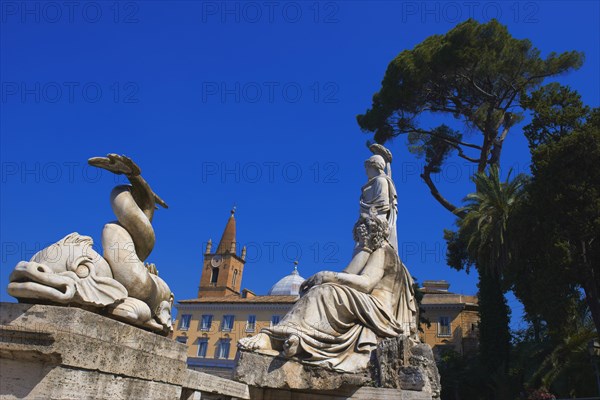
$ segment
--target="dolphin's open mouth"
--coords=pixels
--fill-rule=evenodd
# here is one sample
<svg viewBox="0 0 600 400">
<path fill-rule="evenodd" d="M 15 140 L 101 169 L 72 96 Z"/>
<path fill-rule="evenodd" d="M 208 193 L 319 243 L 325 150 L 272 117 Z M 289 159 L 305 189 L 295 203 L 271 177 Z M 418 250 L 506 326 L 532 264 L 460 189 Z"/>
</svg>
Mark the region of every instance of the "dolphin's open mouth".
<svg viewBox="0 0 600 400">
<path fill-rule="evenodd" d="M 8 284 L 14 288 L 28 287 L 26 286 L 33 287 L 38 286 L 51 287 L 46 285 L 33 281 L 28 280 L 24 278 L 25 279 L 18 279 L 13 281 Z M 60 292 L 64 295 L 66 295 L 68 291 L 69 285 L 65 283 L 57 286 L 52 286 L 52 288 Z"/>
<path fill-rule="evenodd" d="M 40 299 L 54 301 L 60 303 L 67 303 L 72 299 L 75 293 L 75 281 L 72 277 L 52 272 L 49 268 L 37 263 L 31 262 L 23 262 L 18 265 L 10 276 L 7 290 L 10 295 L 17 298 Z"/>
</svg>

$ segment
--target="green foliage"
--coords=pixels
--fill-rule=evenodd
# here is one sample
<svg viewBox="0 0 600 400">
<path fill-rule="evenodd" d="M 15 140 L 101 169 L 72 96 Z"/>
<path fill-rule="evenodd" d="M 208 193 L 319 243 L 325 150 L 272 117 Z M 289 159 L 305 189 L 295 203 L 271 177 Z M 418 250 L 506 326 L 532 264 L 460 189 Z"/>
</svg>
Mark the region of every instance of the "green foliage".
<svg viewBox="0 0 600 400">
<path fill-rule="evenodd" d="M 535 384 L 537 380 L 541 382 L 542 387 L 552 388 L 555 393 L 572 396 L 590 396 L 598 393 L 594 389 L 591 360 L 588 350 L 588 346 L 589 342 L 595 339 L 597 335 L 592 325 L 578 329 L 569 335 L 544 358 L 533 375 L 529 380 L 529 384 Z"/>
<path fill-rule="evenodd" d="M 457 147 L 454 143 L 461 140 L 462 136 L 460 132 L 453 130 L 446 125 L 442 125 L 432 130 L 432 134 L 427 134 L 416 132 L 412 132 L 408 134 L 409 151 L 421 157 L 424 157 L 432 172 L 438 174 L 441 170 L 441 166 L 452 150 Z"/>
<path fill-rule="evenodd" d="M 479 358 L 475 356 L 465 356 L 453 350 L 449 349 L 442 352 L 437 364 L 440 375 L 442 387 L 441 400 L 484 399 L 486 375 L 481 367 L 479 363 Z"/>
<path fill-rule="evenodd" d="M 566 239 L 577 242 L 593 237 L 597 237 L 600 232 L 600 167 L 600 126 L 587 125 L 583 128 L 574 132 L 554 143 L 549 143 L 536 149 L 532 155 L 532 169 L 534 180 L 531 191 L 535 201 L 545 202 L 544 207 L 552 216 L 552 222 L 561 226 L 560 230 Z"/>
<path fill-rule="evenodd" d="M 535 329 L 536 336 L 539 340 L 543 326 L 546 335 L 556 344 L 567 334 L 579 301 L 580 295 L 573 270 L 564 266 L 572 264 L 571 255 L 566 244 L 556 235 L 556 227 L 547 213 L 543 203 L 534 202 L 529 193 L 531 185 L 525 188 L 525 195 L 514 211 L 509 234 L 512 239 L 512 248 L 513 256 L 504 274 L 506 285 L 511 288 L 523 305 L 527 317 Z"/>
<path fill-rule="evenodd" d="M 430 328 L 431 324 L 429 320 L 426 315 L 426 311 L 422 307 L 422 302 L 424 294 L 421 290 L 416 278 L 413 276 L 413 288 L 415 295 L 415 299 L 417 304 L 418 314 L 418 323 L 419 327 L 418 328 L 419 332 L 424 333 L 422 326 L 424 325 Z"/>
<path fill-rule="evenodd" d="M 445 236 L 448 242 L 447 258 L 449 264 L 458 269 L 475 265 L 479 273 L 480 349 L 481 364 L 488 375 L 496 377 L 496 385 L 486 391 L 489 398 L 503 398 L 498 391 L 506 380 L 509 363 L 510 343 L 511 338 L 509 328 L 510 312 L 504 294 L 502 277 L 510 258 L 510 242 L 507 234 L 513 210 L 520 200 L 522 189 L 525 179 L 521 175 L 511 180 L 509 176 L 505 181 L 501 180 L 498 168 L 492 165 L 489 174 L 479 173 L 472 177 L 478 191 L 465 197 L 465 206 L 461 209 L 466 215 L 457 221 L 458 228 L 456 232 L 446 231 Z"/>
<path fill-rule="evenodd" d="M 467 243 L 466 232 L 459 230 L 455 231 L 444 229 L 444 238 L 447 244 L 446 260 L 448 265 L 449 266 L 459 271 L 464 269 L 468 273 L 470 272 L 470 268 L 475 265 L 476 261 L 469 252 L 467 248 Z"/>
<path fill-rule="evenodd" d="M 593 374 L 592 363 L 586 347 L 591 339 L 597 338 L 600 325 L 600 276 L 598 268 L 600 261 L 600 168 L 600 113 L 598 109 L 589 110 L 576 101 L 580 98 L 568 89 L 555 86 L 542 89 L 535 103 L 536 113 L 530 126 L 533 176 L 525 188 L 525 195 L 514 211 L 508 234 L 512 237 L 511 251 L 513 255 L 504 274 L 506 282 L 524 305 L 527 317 L 531 324 L 532 334 L 517 341 L 513 354 L 517 355 L 515 372 L 531 390 L 544 387 L 561 397 L 598 395 Z M 563 102 L 556 101 L 557 97 L 571 100 Z"/>
<path fill-rule="evenodd" d="M 595 109 L 588 123 L 561 138 L 539 146 L 533 150 L 532 182 L 527 189 L 530 199 L 528 206 L 523 212 L 529 215 L 529 224 L 535 227 L 540 238 L 537 249 L 538 255 L 531 254 L 532 249 L 522 246 L 520 251 L 531 264 L 518 266 L 515 274 L 523 276 L 522 269 L 528 269 L 534 275 L 540 275 L 542 270 L 554 275 L 546 281 L 559 276 L 564 282 L 553 286 L 564 287 L 559 293 L 568 293 L 568 288 L 563 285 L 570 285 L 572 291 L 583 287 L 589 307 L 598 330 L 600 330 L 600 274 L 597 267 L 600 263 L 600 167 L 600 128 L 593 116 L 598 114 Z M 544 253 L 551 255 L 556 259 L 547 264 L 538 263 L 545 258 Z M 520 235 L 524 243 L 528 240 Z"/>
<path fill-rule="evenodd" d="M 480 165 L 480 173 L 488 162 L 497 163 L 502 143 L 509 128 L 522 119 L 522 112 L 517 106 L 519 99 L 541 84 L 545 78 L 563 73 L 582 66 L 583 54 L 573 51 L 560 54 L 551 53 L 544 60 L 529 40 L 520 40 L 512 37 L 505 26 L 494 20 L 483 24 L 471 19 L 458 25 L 444 35 L 430 36 L 411 50 L 404 50 L 390 63 L 385 74 L 380 91 L 373 96 L 371 108 L 364 114 L 356 116 L 358 123 L 364 131 L 373 132 L 375 141 L 381 143 L 402 134 L 412 133 L 431 135 L 431 147 L 436 140 L 445 158 L 452 149 L 459 150 L 459 155 Z M 466 126 L 483 134 L 483 141 L 481 145 L 465 143 L 458 137 L 449 138 L 436 135 L 436 130 L 421 126 L 417 117 L 424 113 L 438 113 L 450 116 L 463 122 Z M 481 151 L 478 157 L 468 157 L 463 153 L 464 147 Z"/>
<path fill-rule="evenodd" d="M 382 83 L 382 89 L 373 96 L 373 106 L 366 113 L 357 117 L 361 128 L 375 133 L 376 142 L 382 143 L 394 136 L 416 129 L 414 116 L 425 111 L 446 113 L 458 118 L 463 118 L 475 127 L 482 127 L 493 120 L 497 126 L 504 118 L 502 111 L 521 95 L 540 84 L 545 77 L 559 74 L 580 66 L 583 59 L 582 54 L 574 51 L 560 54 L 552 53 L 545 59 L 540 58 L 540 51 L 528 40 L 520 40 L 512 37 L 505 26 L 494 20 L 484 24 L 471 19 L 458 25 L 444 35 L 432 35 L 413 49 L 401 52 L 389 65 Z"/>
<path fill-rule="evenodd" d="M 534 393 L 552 393 L 560 397 L 582 397 L 598 395 L 595 381 L 593 363 L 598 363 L 598 359 L 593 359 L 588 352 L 588 343 L 597 336 L 590 316 L 584 303 L 579 301 L 567 334 L 557 342 L 551 339 L 546 328 L 541 334 L 533 334 L 531 325 L 527 330 L 522 332 L 515 338 L 512 356 L 510 375 L 523 385 L 523 389 L 532 394 L 524 398 L 530 399 L 535 398 Z"/>
<path fill-rule="evenodd" d="M 503 400 L 514 400 L 519 396 L 521 389 L 519 377 L 501 370 L 490 373 L 481 362 L 481 358 L 476 355 L 463 355 L 451 350 L 443 351 L 437 364 L 441 379 L 442 389 L 441 400 L 488 400 L 492 399 Z"/>
<path fill-rule="evenodd" d="M 524 127 L 524 133 L 532 150 L 540 145 L 555 141 L 568 134 L 575 129 L 581 128 L 586 117 L 589 113 L 589 107 L 583 105 L 580 95 L 568 87 L 562 86 L 557 83 L 551 83 L 533 92 L 528 96 L 523 96 L 522 102 L 523 106 L 533 110 L 533 116 L 532 121 L 528 125 Z"/>
<path fill-rule="evenodd" d="M 498 167 L 492 166 L 489 175 L 482 173 L 477 173 L 472 179 L 476 186 L 477 192 L 467 195 L 464 200 L 465 204 L 459 211 L 464 212 L 464 217 L 457 220 L 458 231 L 444 230 L 444 237 L 447 242 L 447 261 L 450 266 L 458 270 L 467 269 L 474 265 L 491 269 L 496 273 L 501 273 L 508 261 L 510 247 L 507 243 L 506 238 L 509 220 L 512 210 L 517 206 L 526 177 L 521 174 L 511 181 L 510 174 L 504 182 L 500 180 Z"/>
<path fill-rule="evenodd" d="M 473 178 L 477 191 L 466 196 L 465 205 L 461 210 L 466 213 L 464 218 L 458 221 L 459 233 L 464 239 L 466 246 L 466 251 L 477 264 L 491 270 L 493 274 L 500 274 L 508 262 L 509 256 L 509 249 L 506 236 L 510 214 L 518 201 L 525 179 L 522 174 L 510 181 L 510 173 L 505 183 L 500 180 L 498 168 L 494 166 L 490 168 L 489 176 L 483 173 L 476 174 Z"/>
</svg>

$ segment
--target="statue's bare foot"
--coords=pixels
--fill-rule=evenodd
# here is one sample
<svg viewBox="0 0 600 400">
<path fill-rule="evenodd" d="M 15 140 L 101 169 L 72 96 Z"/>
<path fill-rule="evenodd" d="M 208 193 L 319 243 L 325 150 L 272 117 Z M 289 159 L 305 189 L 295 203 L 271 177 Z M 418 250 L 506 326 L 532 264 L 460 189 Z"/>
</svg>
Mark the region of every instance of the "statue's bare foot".
<svg viewBox="0 0 600 400">
<path fill-rule="evenodd" d="M 264 333 L 260 333 L 254 336 L 243 338 L 238 341 L 238 347 L 242 349 L 250 351 L 263 350 L 273 350 L 270 337 Z"/>
<path fill-rule="evenodd" d="M 290 335 L 285 341 L 283 344 L 283 353 L 284 353 L 286 357 L 291 357 L 296 356 L 299 352 L 300 346 L 300 341 L 298 336 L 294 335 Z"/>
</svg>

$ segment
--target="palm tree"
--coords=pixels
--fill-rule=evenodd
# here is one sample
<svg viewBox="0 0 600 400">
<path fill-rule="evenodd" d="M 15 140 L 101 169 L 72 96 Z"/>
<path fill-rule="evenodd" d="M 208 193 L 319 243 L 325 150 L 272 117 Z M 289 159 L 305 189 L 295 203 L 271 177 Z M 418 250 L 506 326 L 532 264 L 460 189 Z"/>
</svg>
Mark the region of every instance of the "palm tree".
<svg viewBox="0 0 600 400">
<path fill-rule="evenodd" d="M 466 216 L 458 222 L 460 232 L 466 240 L 467 251 L 477 262 L 479 268 L 483 267 L 488 272 L 497 276 L 501 275 L 509 260 L 509 248 L 506 235 L 512 210 L 519 199 L 526 179 L 523 174 L 510 181 L 510 172 L 505 182 L 501 182 L 497 166 L 492 166 L 488 175 L 481 173 L 476 174 L 472 179 L 476 186 L 477 191 L 466 196 L 464 200 L 465 204 L 461 209 Z"/>
<path fill-rule="evenodd" d="M 503 375 L 507 370 L 510 347 L 509 310 L 504 293 L 502 282 L 502 274 L 510 259 L 510 245 L 507 235 L 511 214 L 521 196 L 525 178 L 522 174 L 510 181 L 510 173 L 505 182 L 501 181 L 498 166 L 491 166 L 489 174 L 479 173 L 472 177 L 477 191 L 468 195 L 464 200 L 465 204 L 460 210 L 465 216 L 457 221 L 458 229 L 457 235 L 465 254 L 476 266 L 479 274 L 480 343 L 481 362 L 488 369 L 488 373 Z"/>
</svg>

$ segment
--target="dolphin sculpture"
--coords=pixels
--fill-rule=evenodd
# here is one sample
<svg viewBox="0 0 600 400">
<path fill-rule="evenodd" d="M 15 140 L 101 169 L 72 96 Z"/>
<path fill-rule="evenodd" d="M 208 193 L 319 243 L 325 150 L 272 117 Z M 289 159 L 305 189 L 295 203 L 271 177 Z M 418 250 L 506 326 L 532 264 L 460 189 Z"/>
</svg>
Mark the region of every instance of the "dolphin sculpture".
<svg viewBox="0 0 600 400">
<path fill-rule="evenodd" d="M 111 191 L 110 202 L 117 220 L 105 224 L 102 234 L 103 257 L 93 249 L 93 238 L 76 233 L 71 233 L 59 241 L 35 254 L 30 261 L 20 261 L 9 277 L 8 293 L 23 302 L 43 302 L 67 305 L 76 305 L 101 311 L 119 320 L 165 335 L 172 331 L 171 310 L 174 298 L 168 286 L 158 275 L 154 265 L 144 263 L 154 247 L 155 235 L 151 223 L 157 206 L 168 208 L 167 204 L 155 194 L 141 175 L 141 170 L 129 157 L 110 153 L 105 157 L 93 157 L 88 160 L 89 164 L 127 177 L 131 185 L 118 185 Z"/>
</svg>

